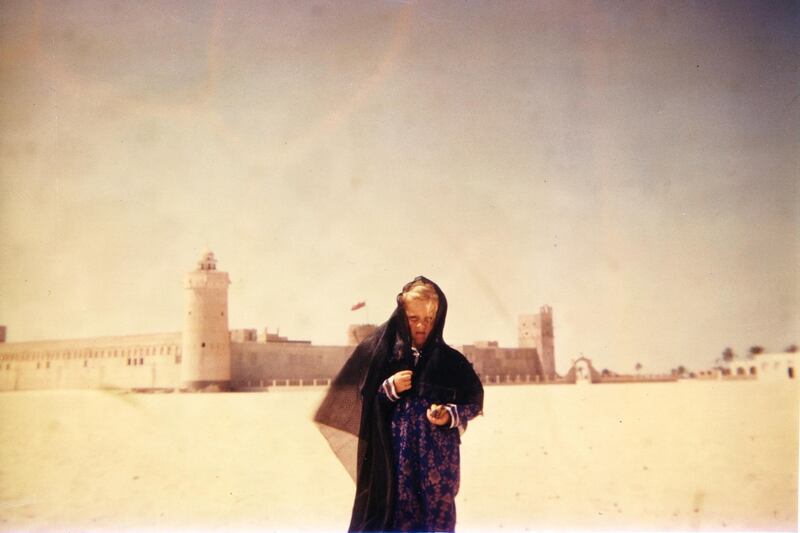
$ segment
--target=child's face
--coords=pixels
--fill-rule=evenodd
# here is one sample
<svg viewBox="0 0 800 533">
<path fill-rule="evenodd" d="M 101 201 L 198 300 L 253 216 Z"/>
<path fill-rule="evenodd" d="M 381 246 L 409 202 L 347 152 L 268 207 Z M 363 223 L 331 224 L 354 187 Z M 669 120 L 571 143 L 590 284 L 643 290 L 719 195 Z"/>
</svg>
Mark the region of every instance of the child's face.
<svg viewBox="0 0 800 533">
<path fill-rule="evenodd" d="M 424 345 L 434 326 L 435 316 L 437 308 L 435 304 L 429 301 L 416 299 L 405 302 L 404 307 L 414 347 L 419 349 Z"/>
</svg>

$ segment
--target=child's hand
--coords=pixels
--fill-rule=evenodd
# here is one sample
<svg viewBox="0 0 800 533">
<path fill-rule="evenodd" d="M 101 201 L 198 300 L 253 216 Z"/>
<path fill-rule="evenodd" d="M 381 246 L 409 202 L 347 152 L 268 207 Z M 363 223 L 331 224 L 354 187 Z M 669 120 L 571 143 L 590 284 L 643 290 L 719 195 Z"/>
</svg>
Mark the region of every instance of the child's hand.
<svg viewBox="0 0 800 533">
<path fill-rule="evenodd" d="M 392 379 L 396 392 L 399 394 L 408 390 L 412 388 L 412 380 L 413 372 L 410 370 L 406 370 L 395 373 L 392 377 Z"/>
<path fill-rule="evenodd" d="M 426 413 L 428 420 L 433 424 L 438 426 L 442 426 L 450 424 L 450 415 L 445 406 L 433 403 L 429 408 Z"/>
</svg>

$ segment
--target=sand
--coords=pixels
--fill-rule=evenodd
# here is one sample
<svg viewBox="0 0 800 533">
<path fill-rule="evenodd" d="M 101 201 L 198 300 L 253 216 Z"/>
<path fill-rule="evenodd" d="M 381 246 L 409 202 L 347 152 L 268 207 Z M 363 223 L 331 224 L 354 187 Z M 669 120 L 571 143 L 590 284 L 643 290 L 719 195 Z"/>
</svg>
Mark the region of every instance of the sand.
<svg viewBox="0 0 800 533">
<path fill-rule="evenodd" d="M 484 416 L 471 423 L 462 443 L 462 483 L 458 501 L 458 531 L 591 530 L 797 530 L 798 388 L 791 383 L 734 382 L 683 382 L 675 383 L 568 386 L 488 386 Z M 0 393 L 0 531 L 176 531 L 181 530 L 346 531 L 354 486 L 309 418 L 325 390 L 318 388 L 295 388 L 256 393 L 214 394 L 136 394 L 94 391 L 47 391 Z"/>
</svg>

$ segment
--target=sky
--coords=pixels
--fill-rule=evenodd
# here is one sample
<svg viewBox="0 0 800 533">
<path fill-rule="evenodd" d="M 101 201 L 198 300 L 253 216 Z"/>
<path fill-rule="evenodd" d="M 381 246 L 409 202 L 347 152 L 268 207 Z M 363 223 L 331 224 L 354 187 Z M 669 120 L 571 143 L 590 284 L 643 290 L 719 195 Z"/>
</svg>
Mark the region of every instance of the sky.
<svg viewBox="0 0 800 533">
<path fill-rule="evenodd" d="M 3 1 L 0 8 L 0 324 L 6 325 L 8 342 L 181 331 L 184 308 L 183 278 L 208 246 L 230 277 L 230 328 L 261 328 L 318 344 L 344 344 L 347 324 L 387 320 L 401 285 L 421 273 L 439 283 L 449 300 L 445 340 L 456 345 L 487 339 L 516 347 L 517 316 L 553 306 L 557 370 L 565 374 L 573 359 L 585 354 L 599 368 L 630 373 L 638 361 L 646 372 L 666 372 L 681 364 L 693 370 L 710 368 L 728 345 L 743 356 L 753 344 L 775 352 L 800 341 L 800 223 L 800 4 L 796 2 L 423 2 Z"/>
</svg>

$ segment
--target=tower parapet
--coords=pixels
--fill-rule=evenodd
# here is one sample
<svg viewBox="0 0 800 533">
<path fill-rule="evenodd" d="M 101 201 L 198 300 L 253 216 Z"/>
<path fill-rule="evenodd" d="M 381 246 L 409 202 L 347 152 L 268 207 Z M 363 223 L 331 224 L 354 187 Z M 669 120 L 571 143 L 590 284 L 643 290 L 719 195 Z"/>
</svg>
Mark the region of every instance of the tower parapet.
<svg viewBox="0 0 800 533">
<path fill-rule="evenodd" d="M 185 320 L 182 336 L 181 387 L 188 390 L 199 390 L 214 387 L 224 391 L 230 388 L 231 375 L 230 336 L 228 328 L 228 312 L 227 295 L 230 282 L 228 273 L 216 270 L 216 260 L 212 251 L 206 250 L 199 260 L 197 269 L 187 274 L 184 279 L 186 294 Z"/>
</svg>

